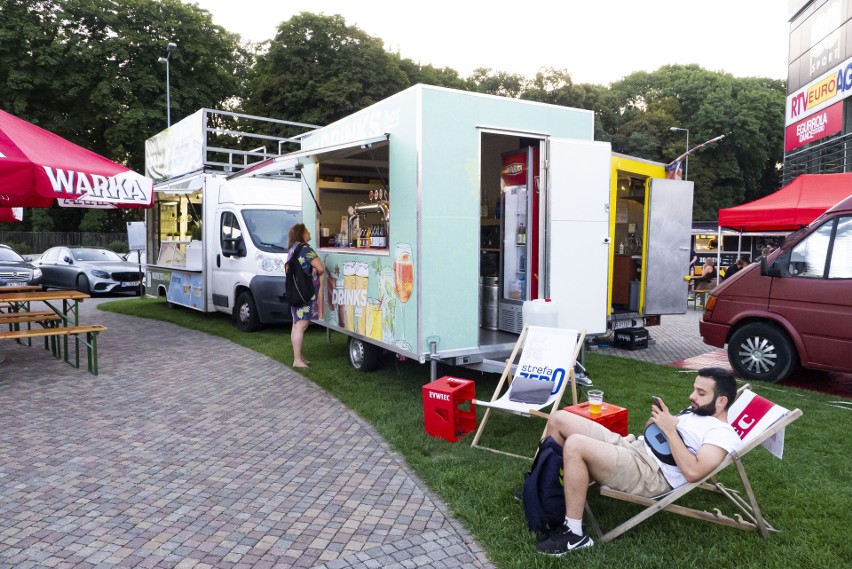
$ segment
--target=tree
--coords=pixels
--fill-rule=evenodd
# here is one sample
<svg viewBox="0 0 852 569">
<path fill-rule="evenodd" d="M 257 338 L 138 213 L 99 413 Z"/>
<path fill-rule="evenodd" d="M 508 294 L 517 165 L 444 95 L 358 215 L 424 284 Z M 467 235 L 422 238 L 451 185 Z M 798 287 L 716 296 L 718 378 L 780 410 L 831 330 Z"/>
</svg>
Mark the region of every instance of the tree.
<svg viewBox="0 0 852 569">
<path fill-rule="evenodd" d="M 778 189 L 778 167 L 783 157 L 784 102 L 786 93 L 783 81 L 754 78 L 737 79 L 729 74 L 705 70 L 696 65 L 663 66 L 654 72 L 637 72 L 612 85 L 610 101 L 614 106 L 603 112 L 614 150 L 668 163 L 685 151 L 683 133 L 669 131 L 672 126 L 690 129 L 690 147 L 725 133 L 727 138 L 690 156 L 689 179 L 695 182 L 694 219 L 715 219 L 719 209 L 761 197 Z"/>
<path fill-rule="evenodd" d="M 304 12 L 280 24 L 267 52 L 259 56 L 250 78 L 248 94 L 244 107 L 248 113 L 264 116 L 271 116 L 306 123 L 323 125 L 346 116 L 396 93 L 409 86 L 409 81 L 398 59 L 384 50 L 382 41 L 367 34 L 356 27 L 347 25 L 342 17 L 311 14 Z"/>
<path fill-rule="evenodd" d="M 102 0 L 0 0 L 0 99 L 5 110 L 139 172 L 144 170 L 144 140 L 166 127 L 165 67 L 157 62 L 170 40 L 178 44 L 178 49 L 170 56 L 172 116 L 174 122 L 202 107 L 216 107 L 241 93 L 241 81 L 251 60 L 247 49 L 239 45 L 238 37 L 213 24 L 210 13 L 176 0 Z M 76 229 L 85 210 L 74 210 L 75 221 L 70 228 Z M 127 214 L 109 213 L 119 218 Z"/>
<path fill-rule="evenodd" d="M 496 72 L 488 68 L 477 68 L 468 79 L 470 85 L 470 89 L 477 92 L 513 98 L 518 98 L 523 92 L 526 82 L 522 75 L 518 74 L 511 74 L 504 72 Z"/>
</svg>

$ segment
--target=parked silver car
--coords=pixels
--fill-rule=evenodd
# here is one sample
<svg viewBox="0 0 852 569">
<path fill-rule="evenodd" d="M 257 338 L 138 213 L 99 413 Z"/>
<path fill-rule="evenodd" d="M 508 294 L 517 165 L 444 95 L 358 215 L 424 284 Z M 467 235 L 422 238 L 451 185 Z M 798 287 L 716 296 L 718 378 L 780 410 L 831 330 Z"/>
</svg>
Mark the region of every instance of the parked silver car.
<svg viewBox="0 0 852 569">
<path fill-rule="evenodd" d="M 46 288 L 74 289 L 86 293 L 109 293 L 116 292 L 139 293 L 140 277 L 137 263 L 132 263 L 124 260 L 117 254 L 109 249 L 82 247 L 55 247 L 46 251 L 34 264 L 40 268 L 43 274 L 40 284 Z"/>
<path fill-rule="evenodd" d="M 37 268 L 29 262 L 7 245 L 0 244 L 0 286 L 11 285 L 35 285 L 40 284 L 40 279 L 42 275 L 41 270 Z"/>
</svg>

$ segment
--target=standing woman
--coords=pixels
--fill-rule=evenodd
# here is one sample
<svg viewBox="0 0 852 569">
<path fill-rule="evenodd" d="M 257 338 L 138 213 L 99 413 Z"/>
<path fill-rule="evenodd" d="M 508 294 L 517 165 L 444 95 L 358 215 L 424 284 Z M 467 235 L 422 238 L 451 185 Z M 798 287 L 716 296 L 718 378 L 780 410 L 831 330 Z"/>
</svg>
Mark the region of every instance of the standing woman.
<svg viewBox="0 0 852 569">
<path fill-rule="evenodd" d="M 318 306 L 317 301 L 320 282 L 319 276 L 325 272 L 325 267 L 315 251 L 307 243 L 311 237 L 310 233 L 304 224 L 300 223 L 292 226 L 288 234 L 288 263 L 299 243 L 303 245 L 299 253 L 298 261 L 300 268 L 312 276 L 314 289 L 314 296 L 309 304 L 299 307 L 290 306 L 292 319 L 291 340 L 294 352 L 293 368 L 307 368 L 309 362 L 304 359 L 302 353 L 302 345 L 305 332 L 311 320 L 318 318 Z"/>
</svg>

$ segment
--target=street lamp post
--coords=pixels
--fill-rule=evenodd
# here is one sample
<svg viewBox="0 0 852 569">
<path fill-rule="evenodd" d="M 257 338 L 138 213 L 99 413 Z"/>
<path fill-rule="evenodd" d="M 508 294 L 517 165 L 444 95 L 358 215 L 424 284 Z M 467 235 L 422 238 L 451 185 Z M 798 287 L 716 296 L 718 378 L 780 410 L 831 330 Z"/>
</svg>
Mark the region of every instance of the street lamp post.
<svg viewBox="0 0 852 569">
<path fill-rule="evenodd" d="M 686 151 L 684 169 L 684 181 L 688 180 L 688 170 L 689 136 L 689 128 L 671 127 L 669 131 L 676 132 L 686 132 Z"/>
<path fill-rule="evenodd" d="M 167 45 L 167 56 L 158 58 L 158 62 L 166 65 L 166 76 L 167 98 L 167 127 L 170 127 L 171 123 L 170 116 L 170 76 L 169 61 L 171 53 L 177 48 L 176 43 L 169 42 Z"/>
</svg>

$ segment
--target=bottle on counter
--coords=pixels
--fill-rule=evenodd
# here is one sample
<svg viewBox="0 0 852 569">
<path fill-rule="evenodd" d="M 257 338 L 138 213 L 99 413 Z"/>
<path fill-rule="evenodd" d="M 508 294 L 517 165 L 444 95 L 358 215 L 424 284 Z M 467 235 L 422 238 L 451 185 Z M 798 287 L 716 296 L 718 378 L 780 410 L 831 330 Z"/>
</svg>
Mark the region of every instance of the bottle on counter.
<svg viewBox="0 0 852 569">
<path fill-rule="evenodd" d="M 483 193 L 481 200 L 481 210 L 480 217 L 483 219 L 487 218 L 489 210 L 488 204 L 488 200 L 487 195 Z"/>
<path fill-rule="evenodd" d="M 618 251 L 619 256 L 624 254 L 624 244 L 622 240 L 619 244 Z"/>
<path fill-rule="evenodd" d="M 365 236 L 365 242 L 364 247 L 368 248 L 373 246 L 372 245 L 372 235 L 371 226 L 367 226 Z"/>
</svg>

